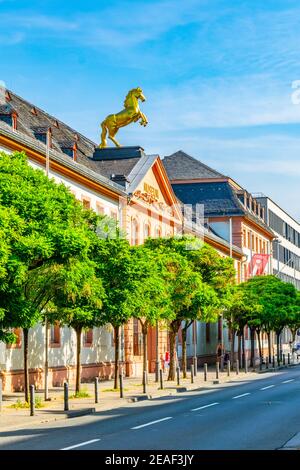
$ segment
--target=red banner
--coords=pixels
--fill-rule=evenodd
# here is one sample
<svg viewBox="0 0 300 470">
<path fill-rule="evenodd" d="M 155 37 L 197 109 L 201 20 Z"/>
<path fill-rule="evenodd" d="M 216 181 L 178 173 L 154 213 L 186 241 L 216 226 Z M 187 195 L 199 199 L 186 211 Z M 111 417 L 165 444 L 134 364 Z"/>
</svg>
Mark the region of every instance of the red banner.
<svg viewBox="0 0 300 470">
<path fill-rule="evenodd" d="M 248 266 L 248 277 L 253 276 L 260 275 L 264 274 L 265 269 L 267 265 L 270 255 L 268 254 L 254 254 Z"/>
</svg>

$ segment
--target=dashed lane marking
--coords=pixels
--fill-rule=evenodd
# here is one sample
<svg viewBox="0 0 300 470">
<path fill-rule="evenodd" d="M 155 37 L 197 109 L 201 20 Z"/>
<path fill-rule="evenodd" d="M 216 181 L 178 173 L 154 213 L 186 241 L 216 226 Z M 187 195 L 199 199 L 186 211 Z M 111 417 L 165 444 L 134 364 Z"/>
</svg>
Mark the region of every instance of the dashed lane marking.
<svg viewBox="0 0 300 470">
<path fill-rule="evenodd" d="M 91 439 L 93 440 L 85 441 L 85 442 L 74 445 L 60 449 L 63 450 L 69 450 L 83 446 L 96 442 L 100 441 L 100 439 Z"/>
<path fill-rule="evenodd" d="M 265 387 L 264 387 L 259 390 L 266 390 L 274 387 L 276 385 L 270 385 Z"/>
<path fill-rule="evenodd" d="M 158 423 L 164 421 L 172 419 L 172 417 L 167 417 L 157 420 L 146 423 L 145 424 L 133 427 L 130 429 L 138 429 Z"/>
<path fill-rule="evenodd" d="M 236 396 L 231 399 L 237 399 L 245 396 L 250 395 L 250 392 L 249 392 L 239 395 Z"/>
<path fill-rule="evenodd" d="M 207 408 L 220 404 L 218 402 L 214 402 L 214 403 L 209 404 L 196 408 L 195 408 L 190 411 L 196 411 Z"/>
</svg>

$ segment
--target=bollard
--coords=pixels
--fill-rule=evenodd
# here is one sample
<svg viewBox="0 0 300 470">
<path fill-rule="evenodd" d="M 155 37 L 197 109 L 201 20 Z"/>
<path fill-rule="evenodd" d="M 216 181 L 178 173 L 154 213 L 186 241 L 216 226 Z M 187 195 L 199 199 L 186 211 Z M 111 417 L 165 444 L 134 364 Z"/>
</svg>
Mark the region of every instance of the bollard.
<svg viewBox="0 0 300 470">
<path fill-rule="evenodd" d="M 291 362 L 290 361 L 290 353 L 288 353 L 288 364 L 289 366 Z"/>
<path fill-rule="evenodd" d="M 229 378 L 230 374 L 230 360 L 228 360 L 227 363 L 227 375 Z"/>
<path fill-rule="evenodd" d="M 67 382 L 64 382 L 64 411 L 69 411 L 69 387 Z"/>
<path fill-rule="evenodd" d="M 123 383 L 123 374 L 119 374 L 120 388 L 120 398 L 124 398 Z"/>
<path fill-rule="evenodd" d="M 147 372 L 145 371 L 143 371 L 143 393 L 146 394 L 147 392 Z"/>
<path fill-rule="evenodd" d="M 240 374 L 239 373 L 239 360 L 236 360 L 236 375 Z"/>
<path fill-rule="evenodd" d="M 2 380 L 0 377 L 0 413 L 2 410 Z"/>
<path fill-rule="evenodd" d="M 191 383 L 194 383 L 194 366 L 195 365 L 191 364 Z"/>
<path fill-rule="evenodd" d="M 95 395 L 95 403 L 98 403 L 99 401 L 99 382 L 98 377 L 95 377 L 94 381 Z"/>
<path fill-rule="evenodd" d="M 159 370 L 160 382 L 160 389 L 162 390 L 164 389 L 163 374 L 163 370 L 161 369 Z"/>
<path fill-rule="evenodd" d="M 262 367 L 263 359 L 261 358 L 260 357 L 259 370 L 262 371 Z"/>
<path fill-rule="evenodd" d="M 286 363 L 285 358 L 285 354 L 283 354 L 282 359 L 284 367 Z"/>
<path fill-rule="evenodd" d="M 277 364 L 279 368 L 280 365 L 280 353 L 277 357 Z"/>
<path fill-rule="evenodd" d="M 272 366 L 274 370 L 275 368 L 275 357 L 273 354 L 272 361 Z"/>
<path fill-rule="evenodd" d="M 269 358 L 267 355 L 266 360 L 266 369 L 269 369 Z"/>
<path fill-rule="evenodd" d="M 35 392 L 34 385 L 30 385 L 30 416 L 34 416 L 35 412 Z"/>
<path fill-rule="evenodd" d="M 208 370 L 208 366 L 207 363 L 204 363 L 204 381 L 207 381 Z"/>
<path fill-rule="evenodd" d="M 248 361 L 246 357 L 245 360 L 245 368 L 244 369 L 245 373 L 248 373 Z"/>
<path fill-rule="evenodd" d="M 180 369 L 178 366 L 176 370 L 177 374 L 177 386 L 181 385 L 180 384 Z"/>
<path fill-rule="evenodd" d="M 216 379 L 219 379 L 219 362 L 216 362 Z"/>
<path fill-rule="evenodd" d="M 197 362 L 197 357 L 195 357 L 193 358 L 194 366 L 194 375 L 196 378 L 197 374 L 198 365 Z"/>
</svg>

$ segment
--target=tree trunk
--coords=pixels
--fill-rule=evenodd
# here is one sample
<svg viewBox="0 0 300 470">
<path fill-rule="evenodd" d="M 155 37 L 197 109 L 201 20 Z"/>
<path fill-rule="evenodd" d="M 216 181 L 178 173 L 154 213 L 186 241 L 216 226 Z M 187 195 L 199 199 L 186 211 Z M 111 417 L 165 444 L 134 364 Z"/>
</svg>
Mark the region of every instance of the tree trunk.
<svg viewBox="0 0 300 470">
<path fill-rule="evenodd" d="M 280 336 L 281 332 L 276 332 L 276 336 L 277 348 L 277 362 L 279 365 L 280 361 Z"/>
<path fill-rule="evenodd" d="M 235 339 L 235 335 L 236 333 L 234 329 L 232 327 L 231 330 L 231 352 L 230 354 L 231 368 L 234 360 Z"/>
<path fill-rule="evenodd" d="M 245 352 L 245 333 L 243 328 L 242 339 L 242 368 L 245 368 L 245 363 L 246 359 Z"/>
<path fill-rule="evenodd" d="M 81 341 L 82 329 L 83 328 L 79 327 L 75 329 L 76 335 L 76 373 L 75 390 L 75 394 L 79 393 L 80 391 L 81 377 Z"/>
<path fill-rule="evenodd" d="M 144 382 L 144 373 L 145 371 L 147 375 L 148 373 L 147 363 L 148 361 L 147 347 L 148 341 L 147 343 L 148 336 L 147 338 L 148 332 L 148 325 L 146 321 L 144 324 L 141 322 L 142 327 L 143 345 L 143 384 Z"/>
<path fill-rule="evenodd" d="M 241 333 L 239 330 L 238 335 L 238 357 L 237 355 L 239 362 L 240 365 L 241 363 Z"/>
<path fill-rule="evenodd" d="M 256 331 L 258 340 L 259 354 L 260 360 L 262 360 L 262 351 L 261 336 L 261 332 L 262 331 L 258 330 Z"/>
<path fill-rule="evenodd" d="M 25 401 L 29 403 L 29 378 L 28 357 L 28 345 L 29 329 L 25 328 L 23 328 L 23 335 L 24 347 L 23 351 L 24 357 L 24 383 Z"/>
<path fill-rule="evenodd" d="M 115 352 L 114 371 L 114 389 L 116 389 L 118 388 L 119 378 L 119 326 L 115 326 L 114 329 L 114 340 Z"/>
<path fill-rule="evenodd" d="M 254 359 L 255 353 L 255 330 L 252 328 L 250 328 L 250 332 L 251 346 L 250 365 L 251 367 L 255 367 Z"/>
<path fill-rule="evenodd" d="M 271 345 L 271 335 L 270 331 L 267 332 L 268 344 L 268 349 L 269 359 L 269 363 L 273 362 L 272 361 Z"/>
<path fill-rule="evenodd" d="M 187 334 L 187 330 L 188 329 L 184 328 L 182 330 L 182 366 L 183 378 L 186 378 L 187 376 L 187 351 L 186 342 Z"/>
<path fill-rule="evenodd" d="M 181 324 L 181 320 L 173 320 L 175 321 L 171 322 L 169 333 L 170 337 L 170 365 L 169 370 L 168 381 L 175 380 L 176 364 L 175 365 L 176 355 L 176 336 L 178 332 L 179 328 Z"/>
</svg>

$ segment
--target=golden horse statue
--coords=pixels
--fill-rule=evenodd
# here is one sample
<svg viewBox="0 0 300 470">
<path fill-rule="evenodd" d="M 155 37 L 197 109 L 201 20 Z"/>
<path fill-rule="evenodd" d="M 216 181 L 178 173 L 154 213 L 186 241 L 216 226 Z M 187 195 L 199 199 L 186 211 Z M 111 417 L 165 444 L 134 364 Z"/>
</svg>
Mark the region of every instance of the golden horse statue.
<svg viewBox="0 0 300 470">
<path fill-rule="evenodd" d="M 116 134 L 120 128 L 126 126 L 132 122 L 137 122 L 140 118 L 140 124 L 145 127 L 148 123 L 146 116 L 140 111 L 138 102 L 140 99 L 143 103 L 146 99 L 141 88 L 137 87 L 129 91 L 125 99 L 124 104 L 124 109 L 116 114 L 112 114 L 107 116 L 101 124 L 102 129 L 101 138 L 101 144 L 98 146 L 101 148 L 107 148 L 107 142 L 106 137 L 108 131 L 108 138 L 118 147 L 122 147 L 119 143 L 115 138 Z"/>
</svg>

